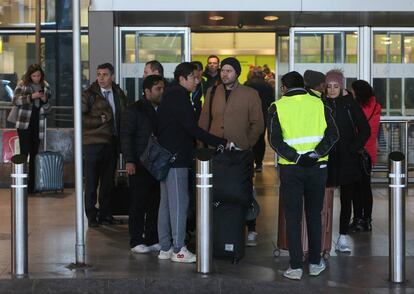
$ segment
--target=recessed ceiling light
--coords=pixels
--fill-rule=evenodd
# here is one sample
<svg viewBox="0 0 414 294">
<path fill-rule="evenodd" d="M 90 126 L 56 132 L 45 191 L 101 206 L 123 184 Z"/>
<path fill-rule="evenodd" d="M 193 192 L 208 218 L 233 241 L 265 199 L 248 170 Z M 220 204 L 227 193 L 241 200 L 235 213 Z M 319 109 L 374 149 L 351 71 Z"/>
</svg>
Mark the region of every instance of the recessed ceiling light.
<svg viewBox="0 0 414 294">
<path fill-rule="evenodd" d="M 405 44 L 410 43 L 412 42 L 412 39 L 404 39 L 404 43 L 407 43 Z"/>
<path fill-rule="evenodd" d="M 275 21 L 279 19 L 279 18 L 278 16 L 268 15 L 270 16 L 266 16 L 265 15 L 264 20 L 269 21 Z"/>
<path fill-rule="evenodd" d="M 209 19 L 215 21 L 219 21 L 224 19 L 224 17 L 217 15 L 213 15 L 215 16 L 210 16 Z"/>
</svg>

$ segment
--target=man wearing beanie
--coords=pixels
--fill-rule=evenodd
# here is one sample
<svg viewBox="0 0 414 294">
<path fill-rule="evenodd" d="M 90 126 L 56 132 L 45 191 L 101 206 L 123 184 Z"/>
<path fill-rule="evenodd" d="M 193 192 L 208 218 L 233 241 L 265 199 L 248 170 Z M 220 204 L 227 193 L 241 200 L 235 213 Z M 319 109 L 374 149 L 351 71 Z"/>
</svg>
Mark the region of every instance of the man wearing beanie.
<svg viewBox="0 0 414 294">
<path fill-rule="evenodd" d="M 268 116 L 268 138 L 271 146 L 279 156 L 278 160 L 280 180 L 280 201 L 285 212 L 286 228 L 290 262 L 290 266 L 282 275 L 288 279 L 301 280 L 303 273 L 303 250 L 301 236 L 301 229 L 303 209 L 304 207 L 306 217 L 309 249 L 308 253 L 309 269 L 309 275 L 317 276 L 325 270 L 326 266 L 321 254 L 321 238 L 322 234 L 321 215 L 325 192 L 325 185 L 327 177 L 327 170 L 328 154 L 338 139 L 338 132 L 330 108 L 325 106 L 322 100 L 310 95 L 304 88 L 304 82 L 302 76 L 297 72 L 293 71 L 284 75 L 281 79 L 283 96 L 270 106 Z"/>
<path fill-rule="evenodd" d="M 322 73 L 317 71 L 309 70 L 305 70 L 303 79 L 304 77 L 305 88 L 308 92 L 310 94 L 316 97 L 321 98 L 323 97 L 323 93 L 325 90 L 325 75 Z"/>
<path fill-rule="evenodd" d="M 241 67 L 239 61 L 233 57 L 228 57 L 221 62 L 221 68 L 220 75 L 222 84 L 211 88 L 206 93 L 204 106 L 199 121 L 200 127 L 208 131 L 212 134 L 226 139 L 230 142 L 234 142 L 237 147 L 243 150 L 251 150 L 258 140 L 264 129 L 264 121 L 261 101 L 257 91 L 249 87 L 240 84 L 238 78 L 241 73 Z M 247 245 L 253 246 L 257 245 L 256 239 L 257 235 L 255 231 L 255 222 L 248 223 L 248 233 Z"/>
</svg>

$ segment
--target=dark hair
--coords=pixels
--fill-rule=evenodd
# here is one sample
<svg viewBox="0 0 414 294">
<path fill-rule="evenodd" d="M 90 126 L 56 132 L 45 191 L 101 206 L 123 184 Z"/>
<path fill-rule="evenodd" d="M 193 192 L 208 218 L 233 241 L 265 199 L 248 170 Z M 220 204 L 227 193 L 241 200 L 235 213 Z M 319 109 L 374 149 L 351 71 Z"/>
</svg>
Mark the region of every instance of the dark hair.
<svg viewBox="0 0 414 294">
<path fill-rule="evenodd" d="M 44 77 L 45 75 L 43 70 L 39 64 L 33 64 L 29 66 L 26 72 L 23 77 L 23 84 L 27 86 L 28 85 L 29 85 L 33 82 L 31 79 L 31 75 L 36 72 L 39 71 L 41 74 L 40 84 L 43 86 L 44 86 Z"/>
<path fill-rule="evenodd" d="M 364 80 L 357 80 L 353 82 L 351 86 L 355 93 L 355 98 L 358 103 L 363 105 L 367 104 L 372 96 L 374 96 L 374 92 L 372 87 L 371 87 L 369 83 Z"/>
<path fill-rule="evenodd" d="M 189 62 L 182 62 L 184 63 L 180 63 L 176 68 L 174 72 L 174 78 L 176 82 L 179 82 L 179 77 L 185 77 L 183 78 L 187 79 L 187 77 L 197 69 L 195 65 Z"/>
<path fill-rule="evenodd" d="M 156 75 L 150 75 L 146 77 L 143 82 L 143 90 L 148 89 L 151 91 L 152 87 L 159 84 L 160 82 L 164 82 L 164 78 L 162 76 Z"/>
<path fill-rule="evenodd" d="M 108 69 L 111 75 L 115 74 L 114 73 L 114 68 L 112 64 L 110 63 L 104 63 L 99 65 L 98 64 L 97 70 L 102 69 Z"/>
<path fill-rule="evenodd" d="M 202 71 L 203 70 L 203 66 L 201 62 L 199 61 L 192 61 L 191 63 L 195 65 L 198 71 Z"/>
<path fill-rule="evenodd" d="M 210 55 L 209 57 L 208 55 L 207 61 L 207 63 L 209 59 L 213 58 L 217 59 L 218 63 L 220 63 L 220 60 L 218 56 L 214 55 Z"/>
<path fill-rule="evenodd" d="M 158 71 L 161 76 L 164 77 L 164 69 L 162 65 L 159 61 L 155 60 L 151 60 L 151 61 L 146 62 L 145 66 L 149 65 L 152 71 Z"/>
<path fill-rule="evenodd" d="M 289 89 L 293 88 L 297 88 L 304 87 L 304 81 L 303 77 L 299 73 L 295 71 L 292 71 L 282 76 L 281 81 L 282 85 Z"/>
</svg>

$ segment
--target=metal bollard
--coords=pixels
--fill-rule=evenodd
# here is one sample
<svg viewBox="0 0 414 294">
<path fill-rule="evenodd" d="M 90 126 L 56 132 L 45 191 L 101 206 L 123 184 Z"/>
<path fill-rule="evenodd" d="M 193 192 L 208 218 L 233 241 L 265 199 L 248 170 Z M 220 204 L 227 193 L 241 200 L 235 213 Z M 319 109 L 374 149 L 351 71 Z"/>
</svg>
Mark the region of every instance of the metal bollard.
<svg viewBox="0 0 414 294">
<path fill-rule="evenodd" d="M 202 149 L 197 151 L 196 187 L 197 189 L 196 201 L 197 209 L 197 272 L 205 274 L 212 272 L 212 194 L 212 179 L 211 162 L 212 152 L 207 149 Z"/>
<path fill-rule="evenodd" d="M 389 154 L 389 171 L 390 169 L 389 180 L 389 267 L 390 281 L 396 283 L 401 283 L 405 281 L 405 231 L 405 196 L 406 190 L 404 169 L 405 157 L 403 153 L 399 152 L 393 152 Z"/>
<path fill-rule="evenodd" d="M 12 180 L 11 189 L 11 221 L 12 229 L 11 227 L 12 235 L 12 275 L 19 276 L 28 274 L 28 220 L 27 197 L 27 184 L 28 180 L 27 167 L 27 156 L 19 154 L 12 157 L 12 171 L 11 176 Z"/>
</svg>

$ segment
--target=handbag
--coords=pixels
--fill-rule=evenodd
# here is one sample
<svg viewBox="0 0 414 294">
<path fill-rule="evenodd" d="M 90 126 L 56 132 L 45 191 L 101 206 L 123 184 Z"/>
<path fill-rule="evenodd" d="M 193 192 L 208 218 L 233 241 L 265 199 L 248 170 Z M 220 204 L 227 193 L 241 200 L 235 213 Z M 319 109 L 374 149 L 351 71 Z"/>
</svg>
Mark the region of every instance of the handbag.
<svg viewBox="0 0 414 294">
<path fill-rule="evenodd" d="M 247 210 L 246 219 L 248 221 L 256 220 L 260 212 L 260 208 L 259 204 L 256 199 L 256 192 L 254 187 L 253 190 L 253 198 L 251 203 Z"/>
<path fill-rule="evenodd" d="M 371 174 L 372 168 L 372 160 L 369 154 L 364 147 L 362 149 L 358 151 L 360 166 L 362 172 L 367 176 Z M 351 114 L 349 108 L 347 110 L 350 121 L 354 131 L 355 136 L 357 136 L 355 125 Z M 367 121 L 369 122 L 373 115 L 377 106 L 376 104 L 375 106 L 372 113 L 368 119 Z"/>
<path fill-rule="evenodd" d="M 155 179 L 159 181 L 163 181 L 167 176 L 170 168 L 172 164 L 176 159 L 176 154 L 173 154 L 159 144 L 157 139 L 153 134 L 149 138 L 147 145 L 144 151 L 140 157 L 140 161 L 147 170 Z"/>
<path fill-rule="evenodd" d="M 11 109 L 11 110 L 7 118 L 7 121 L 11 123 L 14 123 L 14 125 L 17 121 L 18 115 L 18 110 L 19 110 L 17 106 L 14 105 Z"/>
</svg>

